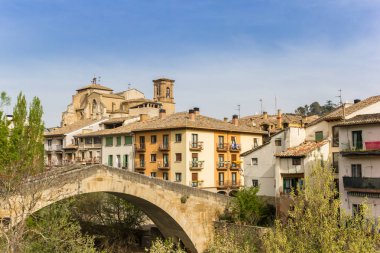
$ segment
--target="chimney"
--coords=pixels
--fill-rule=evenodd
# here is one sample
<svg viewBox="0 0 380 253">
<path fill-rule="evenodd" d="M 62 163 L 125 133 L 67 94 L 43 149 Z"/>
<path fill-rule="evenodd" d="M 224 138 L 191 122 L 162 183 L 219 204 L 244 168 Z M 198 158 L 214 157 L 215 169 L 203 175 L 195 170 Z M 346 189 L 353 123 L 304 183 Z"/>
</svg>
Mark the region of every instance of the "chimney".
<svg viewBox="0 0 380 253">
<path fill-rule="evenodd" d="M 224 117 L 224 122 L 228 122 L 228 117 Z"/>
<path fill-rule="evenodd" d="M 166 110 L 164 109 L 160 109 L 159 112 L 159 118 L 162 119 L 162 118 L 166 117 Z"/>
<path fill-rule="evenodd" d="M 354 102 L 354 104 L 358 103 L 362 100 L 358 99 L 355 99 Z"/>
<path fill-rule="evenodd" d="M 282 114 L 280 108 L 277 113 L 277 128 L 280 129 L 282 128 Z"/>
<path fill-rule="evenodd" d="M 199 107 L 194 107 L 193 109 L 195 113 L 195 115 L 199 115 L 200 114 L 200 110 Z"/>
<path fill-rule="evenodd" d="M 267 112 L 263 112 L 263 117 L 264 119 L 268 119 L 268 113 Z"/>
<path fill-rule="evenodd" d="M 148 114 L 140 114 L 140 122 L 145 122 L 148 118 Z"/>
<path fill-rule="evenodd" d="M 232 118 L 232 123 L 236 126 L 238 126 L 238 115 L 233 115 Z"/>
<path fill-rule="evenodd" d="M 190 121 L 195 121 L 195 111 L 192 109 L 189 110 L 189 115 Z"/>
</svg>

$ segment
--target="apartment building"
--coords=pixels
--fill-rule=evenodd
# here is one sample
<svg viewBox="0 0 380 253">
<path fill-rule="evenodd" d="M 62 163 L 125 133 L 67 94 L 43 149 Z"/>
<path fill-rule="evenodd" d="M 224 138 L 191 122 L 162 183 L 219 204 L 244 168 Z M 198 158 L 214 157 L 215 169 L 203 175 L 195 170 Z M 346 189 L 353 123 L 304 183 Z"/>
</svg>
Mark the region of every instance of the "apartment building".
<svg viewBox="0 0 380 253">
<path fill-rule="evenodd" d="M 195 108 L 185 113 L 178 113 L 166 116 L 163 110 L 160 117 L 148 120 L 143 124 L 133 129 L 135 144 L 135 171 L 139 172 L 148 176 L 157 177 L 168 180 L 225 194 L 231 193 L 243 184 L 242 173 L 243 169 L 239 153 L 250 149 L 255 145 L 262 145 L 262 136 L 267 133 L 253 126 L 239 125 L 237 115 L 234 116 L 232 122 L 224 121 L 200 115 L 199 108 Z"/>
<path fill-rule="evenodd" d="M 335 126 L 339 128 L 339 147 L 340 151 L 339 162 L 339 186 L 342 209 L 350 214 L 354 214 L 358 212 L 361 204 L 365 201 L 370 207 L 374 217 L 380 217 L 380 151 L 380 113 L 374 114 L 358 115 Z"/>
<path fill-rule="evenodd" d="M 81 133 L 88 132 L 96 131 L 100 129 L 100 124 L 107 119 L 100 120 L 96 120 L 88 119 L 86 120 L 79 121 L 67 126 L 56 128 L 49 132 L 44 132 L 44 136 L 45 164 L 48 166 L 59 166 L 71 164 L 77 162 L 77 158 L 78 142 L 75 141 L 74 136 Z M 91 161 L 95 162 L 99 161 L 100 153 L 94 153 Z M 94 140 L 90 143 L 94 145 L 98 144 L 97 140 Z"/>
</svg>

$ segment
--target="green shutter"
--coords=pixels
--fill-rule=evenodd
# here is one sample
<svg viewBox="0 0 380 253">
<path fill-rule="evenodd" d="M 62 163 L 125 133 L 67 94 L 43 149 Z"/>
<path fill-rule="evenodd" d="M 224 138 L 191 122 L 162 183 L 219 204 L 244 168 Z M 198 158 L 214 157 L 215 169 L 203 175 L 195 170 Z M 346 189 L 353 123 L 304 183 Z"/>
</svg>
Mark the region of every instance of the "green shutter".
<svg viewBox="0 0 380 253">
<path fill-rule="evenodd" d="M 323 132 L 321 131 L 317 131 L 319 132 L 315 132 L 315 141 L 319 142 L 323 140 Z"/>
<path fill-rule="evenodd" d="M 115 145 L 120 146 L 121 144 L 121 136 L 117 136 L 117 144 Z"/>
<path fill-rule="evenodd" d="M 123 158 L 123 167 L 128 168 L 128 155 L 124 155 Z"/>
<path fill-rule="evenodd" d="M 106 146 L 113 146 L 113 137 L 106 137 Z"/>
<path fill-rule="evenodd" d="M 132 143 L 132 136 L 125 136 L 125 145 L 131 145 Z"/>
<path fill-rule="evenodd" d="M 113 166 L 113 155 L 109 155 L 108 158 L 108 164 L 109 166 Z"/>
</svg>

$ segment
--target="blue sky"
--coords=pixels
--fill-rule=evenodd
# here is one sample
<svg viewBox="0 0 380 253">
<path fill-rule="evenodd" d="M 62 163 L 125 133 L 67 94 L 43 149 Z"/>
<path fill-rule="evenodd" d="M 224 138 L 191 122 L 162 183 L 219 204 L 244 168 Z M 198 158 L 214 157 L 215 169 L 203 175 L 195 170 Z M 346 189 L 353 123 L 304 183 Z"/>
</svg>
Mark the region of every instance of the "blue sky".
<svg viewBox="0 0 380 253">
<path fill-rule="evenodd" d="M 380 94 L 380 1 L 370 0 L 333 0 L 327 1 L 275 0 L 194 0 L 190 1 L 166 0 L 0 0 L 0 88 L 12 96 L 14 101 L 18 92 L 23 91 L 29 99 L 34 96 L 40 97 L 44 106 L 46 126 L 59 125 L 61 113 L 65 109 L 76 89 L 88 84 L 94 74 L 101 77 L 101 83 L 118 91 L 127 89 L 128 82 L 152 98 L 152 79 L 164 76 L 176 80 L 175 95 L 178 112 L 194 106 L 200 107 L 202 113 L 219 118 L 236 114 L 237 103 L 241 105 L 241 116 L 260 112 L 259 99 L 263 99 L 264 109 L 271 113 L 275 111 L 275 96 L 277 100 L 277 106 L 287 112 L 293 112 L 296 107 L 316 101 L 323 103 L 327 100 L 337 101 L 338 89 L 342 88 L 344 101 Z"/>
</svg>

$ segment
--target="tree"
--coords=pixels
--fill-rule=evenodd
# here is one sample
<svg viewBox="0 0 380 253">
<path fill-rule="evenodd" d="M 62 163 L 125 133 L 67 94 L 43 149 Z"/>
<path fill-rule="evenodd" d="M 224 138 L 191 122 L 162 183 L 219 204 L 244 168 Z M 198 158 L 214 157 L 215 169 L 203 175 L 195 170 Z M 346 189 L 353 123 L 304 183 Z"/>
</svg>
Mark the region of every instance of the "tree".
<svg viewBox="0 0 380 253">
<path fill-rule="evenodd" d="M 321 115 L 322 113 L 322 108 L 318 102 L 312 102 L 314 103 L 310 104 L 309 109 L 309 113 L 307 114 L 312 115 Z"/>
<path fill-rule="evenodd" d="M 239 190 L 234 198 L 232 198 L 230 205 L 226 210 L 225 216 L 231 218 L 235 223 L 247 225 L 267 225 L 271 224 L 274 217 L 274 208 L 267 204 L 261 197 L 257 196 L 259 189 L 258 187 L 244 187 Z"/>
<path fill-rule="evenodd" d="M 150 248 L 151 249 L 145 249 L 146 252 L 155 253 L 185 253 L 187 252 L 182 249 L 181 250 L 180 244 L 175 244 L 171 238 L 164 240 L 160 239 L 162 238 L 157 238 L 152 244 Z"/>
<path fill-rule="evenodd" d="M 29 253 L 39 252 L 40 253 L 48 253 L 52 252 L 61 253 L 94 253 L 98 251 L 94 247 L 94 240 L 92 236 L 82 235 L 79 223 L 73 219 L 71 212 L 69 210 L 71 206 L 71 201 L 63 201 L 44 208 L 28 218 L 27 222 L 28 232 L 24 249 L 24 252 Z"/>
<path fill-rule="evenodd" d="M 310 176 L 306 178 L 304 189 L 298 189 L 298 195 L 292 194 L 293 205 L 292 209 L 288 212 L 288 219 L 284 221 L 277 220 L 275 226 L 274 230 L 269 232 L 264 236 L 263 241 L 265 252 L 343 252 L 375 252 L 379 242 L 379 230 L 374 220 L 370 218 L 365 218 L 367 209 L 364 204 L 361 211 L 361 215 L 351 216 L 340 210 L 340 201 L 337 197 L 332 170 L 326 167 L 322 167 L 320 163 L 316 163 Z"/>
</svg>

